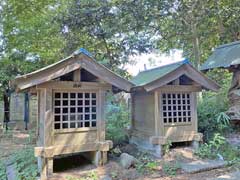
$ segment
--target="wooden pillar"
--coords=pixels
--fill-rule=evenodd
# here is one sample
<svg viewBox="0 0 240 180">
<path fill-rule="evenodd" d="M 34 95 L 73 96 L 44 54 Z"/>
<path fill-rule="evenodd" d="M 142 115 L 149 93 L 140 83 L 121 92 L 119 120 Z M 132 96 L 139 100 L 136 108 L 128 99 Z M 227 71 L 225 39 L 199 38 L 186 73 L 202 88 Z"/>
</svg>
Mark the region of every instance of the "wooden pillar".
<svg viewBox="0 0 240 180">
<path fill-rule="evenodd" d="M 48 147 L 52 145 L 53 141 L 53 123 L 52 106 L 52 89 L 45 89 L 44 92 L 44 107 L 45 111 L 44 120 L 44 147 Z"/>
<path fill-rule="evenodd" d="M 53 142 L 53 126 L 52 99 L 52 89 L 42 89 L 41 98 L 40 108 L 42 113 L 40 113 L 41 119 L 43 122 L 43 130 L 41 129 L 43 132 L 43 140 L 41 140 L 44 148 L 46 148 L 52 146 Z M 53 157 L 42 157 L 41 160 L 41 180 L 44 180 L 51 176 L 53 172 Z"/>
<path fill-rule="evenodd" d="M 159 136 L 160 132 L 160 121 L 159 106 L 159 92 L 157 91 L 155 91 L 154 94 L 155 111 L 155 136 Z"/>
<path fill-rule="evenodd" d="M 98 113 L 97 124 L 98 134 L 98 138 L 100 142 L 103 141 L 105 141 L 105 114 L 104 110 L 105 106 L 105 91 L 103 90 L 99 90 L 98 97 Z"/>
<path fill-rule="evenodd" d="M 191 108 L 192 108 L 191 111 L 192 115 L 191 113 L 191 117 L 193 117 L 193 123 L 192 121 L 194 128 L 195 132 L 198 132 L 198 125 L 197 110 L 197 94 L 196 92 L 192 92 L 190 97 L 191 99 L 189 100 L 193 101 L 190 103 L 192 103 Z"/>
</svg>

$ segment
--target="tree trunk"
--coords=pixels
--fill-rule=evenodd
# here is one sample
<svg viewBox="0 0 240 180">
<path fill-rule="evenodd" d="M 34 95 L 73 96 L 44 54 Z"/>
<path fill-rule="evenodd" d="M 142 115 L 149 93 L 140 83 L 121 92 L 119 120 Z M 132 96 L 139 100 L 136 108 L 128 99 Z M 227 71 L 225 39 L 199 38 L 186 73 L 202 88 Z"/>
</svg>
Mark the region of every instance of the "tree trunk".
<svg viewBox="0 0 240 180">
<path fill-rule="evenodd" d="M 200 65 L 200 54 L 199 39 L 198 37 L 196 25 L 193 25 L 192 29 L 193 35 L 193 44 L 194 60 L 194 64 L 195 68 L 199 69 Z"/>
<path fill-rule="evenodd" d="M 4 121 L 6 128 L 7 131 L 8 129 L 8 124 L 10 120 L 10 98 L 8 94 L 8 90 L 7 89 L 4 93 L 3 99 L 4 101 Z"/>
<path fill-rule="evenodd" d="M 231 86 L 228 93 L 229 102 L 229 106 L 230 106 L 227 112 L 227 113 L 231 119 L 232 120 L 240 120 L 240 71 L 238 69 L 239 67 L 235 69 L 232 69 L 233 74 Z"/>
</svg>

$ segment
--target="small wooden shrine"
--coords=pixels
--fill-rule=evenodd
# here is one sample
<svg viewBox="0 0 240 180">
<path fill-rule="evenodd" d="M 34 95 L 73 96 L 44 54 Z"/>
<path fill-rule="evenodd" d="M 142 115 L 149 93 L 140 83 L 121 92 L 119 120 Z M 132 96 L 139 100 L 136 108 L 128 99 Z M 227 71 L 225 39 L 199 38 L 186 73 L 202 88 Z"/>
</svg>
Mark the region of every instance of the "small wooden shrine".
<svg viewBox="0 0 240 180">
<path fill-rule="evenodd" d="M 44 68 L 22 76 L 17 77 L 13 83 L 16 87 L 17 91 L 27 91 L 37 93 L 38 105 L 37 146 L 35 149 L 35 156 L 38 157 L 38 162 L 41 172 L 41 179 L 46 179 L 53 174 L 53 161 L 56 156 L 83 152 L 87 152 L 88 156 L 97 166 L 105 163 L 107 159 L 107 152 L 112 146 L 112 142 L 105 140 L 105 128 L 104 111 L 105 93 L 110 90 L 119 91 L 130 91 L 132 84 L 128 81 L 115 74 L 108 69 L 97 62 L 91 56 L 86 50 L 81 49 L 68 57 Z"/>
<path fill-rule="evenodd" d="M 202 135 L 198 133 L 197 110 L 197 92 L 199 92 L 203 89 L 216 91 L 220 88 L 216 83 L 209 79 L 203 74 L 195 69 L 187 60 L 141 72 L 131 80 L 136 85 L 131 89 L 132 105 L 132 123 L 130 131 L 130 142 L 136 144 L 141 148 L 147 150 L 160 157 L 162 153 L 161 149 L 168 141 L 175 142 L 182 142 L 189 141 L 194 142 L 197 146 L 197 142 L 202 140 Z"/>
<path fill-rule="evenodd" d="M 211 69 L 220 68 L 225 69 L 232 73 L 233 74 L 232 79 L 231 85 L 229 89 L 228 94 L 229 104 L 230 106 L 227 112 L 229 116 L 233 123 L 240 124 L 240 41 L 236 41 L 231 43 L 222 45 L 216 48 L 212 54 L 202 66 L 201 65 L 201 70 L 204 71 L 213 70 Z"/>
</svg>

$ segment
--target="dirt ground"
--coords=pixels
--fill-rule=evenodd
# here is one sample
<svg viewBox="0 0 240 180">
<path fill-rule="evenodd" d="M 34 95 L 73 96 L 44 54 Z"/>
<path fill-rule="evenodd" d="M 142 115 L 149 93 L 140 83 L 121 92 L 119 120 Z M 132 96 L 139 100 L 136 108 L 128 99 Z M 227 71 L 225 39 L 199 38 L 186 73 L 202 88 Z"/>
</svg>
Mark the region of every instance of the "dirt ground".
<svg viewBox="0 0 240 180">
<path fill-rule="evenodd" d="M 114 180 L 148 180 L 152 179 L 161 180 L 204 180 L 226 174 L 226 173 L 235 171 L 235 168 L 229 167 L 207 171 L 199 173 L 191 174 L 186 173 L 181 170 L 177 171 L 176 175 L 171 177 L 164 173 L 161 163 L 166 162 L 174 162 L 172 161 L 190 162 L 198 159 L 193 153 L 192 148 L 182 146 L 180 147 L 171 148 L 170 152 L 161 159 L 157 160 L 160 165 L 152 171 L 143 173 L 139 172 L 135 166 L 129 169 L 125 169 L 120 166 L 119 161 L 118 155 L 109 154 L 109 159 L 108 163 L 104 166 L 100 167 L 96 167 L 89 162 L 81 156 L 75 156 L 58 159 L 54 160 L 54 174 L 51 180 L 67 180 L 72 177 L 79 178 L 85 177 L 91 175 L 99 177 L 104 177 L 102 176 L 107 175 Z M 22 132 L 14 132 L 13 135 L 6 135 L 0 137 L 0 161 L 10 156 L 14 151 L 19 150 L 29 144 L 34 145 L 31 143 L 35 140 L 29 134 Z M 125 144 L 119 148 L 121 152 L 126 152 L 137 157 L 139 153 L 135 146 Z M 238 138 L 234 135 L 230 135 L 230 141 L 232 137 L 235 143 Z M 64 164 L 64 166 L 60 165 Z"/>
</svg>

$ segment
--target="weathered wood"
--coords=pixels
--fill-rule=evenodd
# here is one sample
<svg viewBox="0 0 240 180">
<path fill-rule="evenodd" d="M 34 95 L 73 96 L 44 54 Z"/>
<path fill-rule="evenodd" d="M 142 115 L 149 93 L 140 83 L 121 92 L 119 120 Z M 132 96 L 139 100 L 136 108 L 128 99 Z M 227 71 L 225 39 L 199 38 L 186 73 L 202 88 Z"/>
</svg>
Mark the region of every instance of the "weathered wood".
<svg viewBox="0 0 240 180">
<path fill-rule="evenodd" d="M 65 133 L 61 133 L 55 134 L 54 132 L 54 144 L 55 146 L 62 145 L 69 145 L 84 144 L 92 142 L 97 142 L 98 140 L 97 131 L 95 131 L 91 130 L 93 131 L 77 132 Z"/>
<path fill-rule="evenodd" d="M 122 90 L 129 92 L 130 90 L 134 85 L 128 81 L 127 81 L 121 77 L 115 74 L 111 71 L 107 69 L 107 68 L 100 64 L 95 62 L 95 61 L 90 58 L 86 56 L 82 56 L 81 59 L 82 61 L 81 66 L 88 71 L 94 75 L 117 87 Z"/>
<path fill-rule="evenodd" d="M 73 71 L 78 71 L 78 69 L 83 68 L 99 78 L 117 87 L 122 90 L 126 91 L 130 91 L 130 90 L 133 86 L 133 84 L 119 76 L 114 73 L 91 58 L 83 54 L 78 55 L 73 57 L 71 56 L 67 58 L 56 63 L 39 70 L 16 78 L 13 84 L 15 84 L 19 90 L 23 90 L 30 87 L 44 83 L 57 78 L 63 75 Z M 75 72 L 78 73 L 80 72 Z"/>
<path fill-rule="evenodd" d="M 112 148 L 112 142 L 110 141 L 104 141 L 106 142 L 94 143 L 81 144 L 69 145 L 62 145 L 47 147 L 35 147 L 35 156 L 37 157 L 41 156 L 42 157 L 48 158 L 53 157 L 57 155 L 75 153 L 79 152 L 98 151 L 109 151 L 110 148 Z"/>
<path fill-rule="evenodd" d="M 99 115 L 97 120 L 98 128 L 98 137 L 100 142 L 105 140 L 105 114 L 104 110 L 105 106 L 105 91 L 101 90 L 99 91 L 98 102 L 99 104 L 98 105 L 99 109 L 98 107 L 99 113 L 98 113 Z"/>
<path fill-rule="evenodd" d="M 154 93 L 135 93 L 134 96 L 134 104 L 133 108 L 134 116 L 134 123 L 132 128 L 135 129 L 139 129 L 155 133 L 155 129 L 154 131 L 155 125 L 155 120 L 154 116 L 155 110 Z"/>
<path fill-rule="evenodd" d="M 81 80 L 81 69 L 80 68 L 74 71 L 73 80 L 76 82 L 80 82 Z"/>
<path fill-rule="evenodd" d="M 50 89 L 45 89 L 44 92 L 44 97 L 43 95 L 44 102 L 44 106 L 43 108 L 45 109 L 44 122 L 44 145 L 47 146 L 51 146 L 53 143 L 53 115 L 52 108 L 53 110 L 52 97 L 52 90 Z"/>
<path fill-rule="evenodd" d="M 151 136 L 150 139 L 150 143 L 154 145 L 163 145 L 167 143 L 167 138 L 164 136 Z"/>
<path fill-rule="evenodd" d="M 34 77 L 26 79 L 22 79 L 17 85 L 17 89 L 18 89 L 22 90 L 39 84 L 52 80 L 70 72 L 79 69 L 81 67 L 79 63 L 75 62 L 75 63 L 67 65 L 67 66 L 56 69 L 50 73 L 42 74 L 36 77 Z"/>
<path fill-rule="evenodd" d="M 155 90 L 160 87 L 165 85 L 172 81 L 173 81 L 179 78 L 180 76 L 185 75 L 189 78 L 196 82 L 204 88 L 207 89 L 211 90 L 216 91 L 220 88 L 220 86 L 211 80 L 209 79 L 203 74 L 195 69 L 189 64 L 185 64 L 164 76 L 144 86 L 144 87 L 146 90 L 147 91 L 151 91 Z"/>
<path fill-rule="evenodd" d="M 155 135 L 158 136 L 160 135 L 160 121 L 159 106 L 159 94 L 156 90 L 154 93 L 155 112 L 155 123 L 154 121 L 155 127 Z"/>
<path fill-rule="evenodd" d="M 199 92 L 202 90 L 201 86 L 197 85 L 165 85 L 161 87 L 155 90 L 157 91 L 161 91 L 174 92 Z"/>
<path fill-rule="evenodd" d="M 44 83 L 40 85 L 37 85 L 37 89 L 48 88 L 56 89 L 67 90 L 79 91 L 92 90 L 97 90 L 103 88 L 101 89 L 111 90 L 111 85 L 106 83 L 88 82 L 80 82 L 62 81 L 50 81 L 45 83 Z"/>
</svg>

